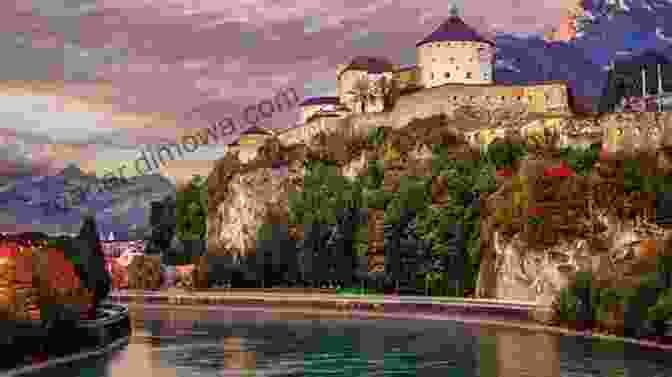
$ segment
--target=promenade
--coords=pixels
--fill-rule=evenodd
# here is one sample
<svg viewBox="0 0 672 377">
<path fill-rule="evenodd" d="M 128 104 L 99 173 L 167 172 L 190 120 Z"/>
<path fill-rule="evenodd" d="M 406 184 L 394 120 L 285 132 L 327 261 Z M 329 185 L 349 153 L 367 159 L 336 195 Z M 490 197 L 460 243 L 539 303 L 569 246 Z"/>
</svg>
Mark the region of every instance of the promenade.
<svg viewBox="0 0 672 377">
<path fill-rule="evenodd" d="M 215 289 L 200 291 L 190 291 L 174 289 L 157 291 L 145 291 L 121 290 L 112 292 L 107 301 L 128 306 L 131 311 L 140 310 L 144 307 L 174 309 L 178 307 L 187 310 L 191 308 L 202 310 L 204 306 L 214 310 L 222 310 L 257 311 L 262 308 L 266 311 L 319 318 L 366 318 L 424 320 L 446 320 L 479 325 L 517 328 L 522 330 L 547 332 L 559 335 L 574 336 L 624 342 L 666 350 L 672 350 L 672 346 L 646 341 L 594 333 L 590 331 L 577 331 L 561 327 L 543 324 L 538 318 L 547 318 L 552 312 L 551 307 L 541 307 L 532 302 L 444 297 L 382 295 L 337 294 L 334 290 L 270 289 Z"/>
</svg>

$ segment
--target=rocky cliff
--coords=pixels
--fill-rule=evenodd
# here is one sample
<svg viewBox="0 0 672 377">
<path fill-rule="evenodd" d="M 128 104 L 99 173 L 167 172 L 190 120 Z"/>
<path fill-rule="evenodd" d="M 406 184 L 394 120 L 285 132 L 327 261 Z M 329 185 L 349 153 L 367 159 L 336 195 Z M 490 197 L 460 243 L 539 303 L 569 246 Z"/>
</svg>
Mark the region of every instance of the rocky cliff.
<svg viewBox="0 0 672 377">
<path fill-rule="evenodd" d="M 626 278 L 647 266 L 646 260 L 651 253 L 641 252 L 666 236 L 667 231 L 651 223 L 654 209 L 653 195 L 639 192 L 627 193 L 623 186 L 623 157 L 646 156 L 652 169 L 642 174 L 669 175 L 670 162 L 666 147 L 669 143 L 672 118 L 667 114 L 611 114 L 601 117 L 567 116 L 549 119 L 524 113 L 489 112 L 478 108 L 462 107 L 449 116 L 435 116 L 389 129 L 383 143 L 371 143 L 362 133 L 347 129 L 347 121 L 343 129 L 315 135 L 306 144 L 286 145 L 277 140 L 268 140 L 255 159 L 244 163 L 231 153 L 217 163 L 209 181 L 208 252 L 246 254 L 253 252 L 258 227 L 270 216 L 287 219 L 288 192 L 301 189 L 304 162 L 308 159 L 328 159 L 337 162 L 343 174 L 351 177 L 361 173 L 371 160 L 385 161 L 384 191 L 395 192 L 401 176 L 430 176 L 430 148 L 436 144 L 447 145 L 454 159 L 478 158 L 480 144 L 496 142 L 497 136 L 528 142 L 531 154 L 517 165 L 512 178 L 499 179 L 496 192 L 481 195 L 481 264 L 477 296 L 507 299 L 536 300 L 546 304 L 575 271 L 589 269 L 598 271 L 602 279 Z M 557 146 L 600 143 L 610 158 L 599 162 L 590 174 L 566 178 L 544 177 L 543 168 L 559 164 Z M 440 206 L 446 201 L 445 178 L 438 176 L 432 180 L 432 206 Z M 381 254 L 379 227 L 374 222 L 370 227 L 370 254 Z M 546 209 L 541 215 L 544 224 L 528 224 L 529 215 L 523 211 L 538 207 Z M 529 195 L 524 205 L 514 205 L 514 192 L 524 185 Z M 511 208 L 510 216 L 501 217 L 496 208 Z"/>
</svg>

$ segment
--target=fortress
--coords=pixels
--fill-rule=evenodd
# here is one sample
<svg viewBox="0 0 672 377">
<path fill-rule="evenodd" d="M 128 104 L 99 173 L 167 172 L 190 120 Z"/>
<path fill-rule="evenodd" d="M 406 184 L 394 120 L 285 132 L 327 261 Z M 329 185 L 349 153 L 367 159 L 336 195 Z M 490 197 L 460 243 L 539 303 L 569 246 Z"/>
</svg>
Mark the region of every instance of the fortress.
<svg viewBox="0 0 672 377">
<path fill-rule="evenodd" d="M 383 58 L 358 56 L 347 64 L 340 64 L 336 71 L 338 97 L 317 97 L 305 99 L 301 104 L 301 122 L 295 126 L 276 132 L 256 127 L 243 134 L 238 142 L 230 147 L 238 152 L 242 162 L 253 158 L 265 138 L 277 136 L 284 145 L 306 142 L 313 136 L 321 132 L 330 132 L 348 127 L 355 132 L 365 132 L 372 128 L 382 126 L 396 128 L 403 127 L 414 118 L 423 118 L 443 113 L 448 115 L 461 106 L 470 105 L 489 110 L 517 110 L 561 118 L 571 115 L 570 92 L 566 82 L 553 81 L 511 85 L 497 84 L 494 75 L 494 66 L 497 49 L 494 42 L 483 37 L 459 17 L 457 10 L 453 7 L 450 17 L 433 32 L 416 44 L 417 65 L 404 67 L 394 64 Z M 393 87 L 397 90 L 392 106 L 385 106 L 386 91 Z"/>
</svg>

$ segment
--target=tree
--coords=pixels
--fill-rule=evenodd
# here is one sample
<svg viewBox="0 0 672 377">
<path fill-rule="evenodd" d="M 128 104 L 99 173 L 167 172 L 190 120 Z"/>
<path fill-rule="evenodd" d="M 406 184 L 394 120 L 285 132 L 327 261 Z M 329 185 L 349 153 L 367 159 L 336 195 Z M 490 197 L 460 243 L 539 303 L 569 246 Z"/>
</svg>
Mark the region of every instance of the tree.
<svg viewBox="0 0 672 377">
<path fill-rule="evenodd" d="M 196 174 L 186 187 L 176 192 L 176 230 L 178 238 L 182 240 L 190 240 L 194 239 L 199 240 L 205 239 L 206 233 L 207 205 L 207 180 Z"/>
<path fill-rule="evenodd" d="M 105 266 L 105 259 L 99 237 L 94 216 L 89 215 L 84 218 L 83 224 L 77 239 L 68 243 L 66 249 L 66 255 L 69 254 L 74 260 L 76 268 L 79 268 L 80 276 L 87 287 L 95 290 L 95 300 L 94 305 L 97 307 L 102 300 L 109 295 L 111 287 L 111 278 Z"/>
<path fill-rule="evenodd" d="M 162 253 L 169 248 L 175 232 L 176 222 L 176 201 L 169 195 L 159 202 L 152 202 L 152 209 L 150 217 L 151 228 L 151 234 L 146 247 L 146 254 Z"/>
<path fill-rule="evenodd" d="M 348 94 L 352 95 L 355 102 L 359 102 L 361 107 L 361 112 L 364 113 L 366 112 L 366 104 L 375 99 L 374 91 L 375 91 L 371 82 L 368 78 L 363 77 L 356 80 L 354 84 L 352 90 L 347 92 Z"/>
</svg>

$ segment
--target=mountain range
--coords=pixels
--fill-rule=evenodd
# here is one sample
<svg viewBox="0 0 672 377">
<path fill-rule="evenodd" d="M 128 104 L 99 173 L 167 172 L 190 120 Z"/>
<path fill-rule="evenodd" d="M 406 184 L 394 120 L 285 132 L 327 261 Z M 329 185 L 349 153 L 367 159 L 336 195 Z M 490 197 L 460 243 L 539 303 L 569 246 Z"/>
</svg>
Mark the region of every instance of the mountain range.
<svg viewBox="0 0 672 377">
<path fill-rule="evenodd" d="M 174 196 L 176 187 L 169 179 L 159 174 L 146 175 L 129 178 L 112 186 L 103 186 L 103 179 L 91 175 L 87 175 L 74 165 L 70 165 L 56 176 L 25 176 L 3 181 L 0 185 L 0 224 L 31 224 L 32 230 L 50 234 L 61 233 L 78 233 L 82 216 L 89 213 L 95 214 L 99 231 L 106 235 L 113 231 L 117 239 L 136 239 L 144 237 L 149 229 L 148 225 L 151 202 L 160 200 L 169 195 Z"/>
</svg>

